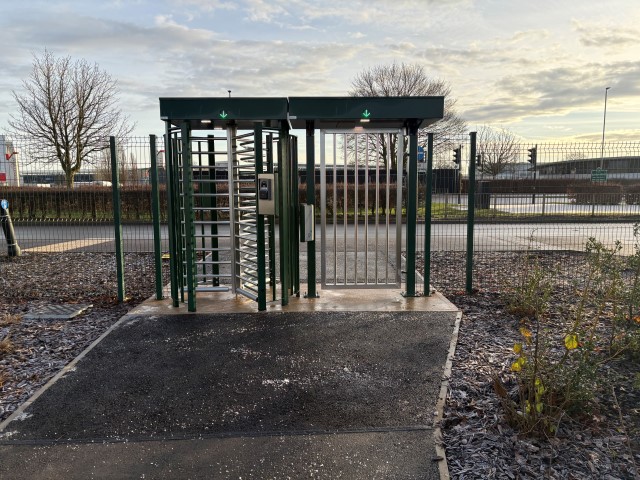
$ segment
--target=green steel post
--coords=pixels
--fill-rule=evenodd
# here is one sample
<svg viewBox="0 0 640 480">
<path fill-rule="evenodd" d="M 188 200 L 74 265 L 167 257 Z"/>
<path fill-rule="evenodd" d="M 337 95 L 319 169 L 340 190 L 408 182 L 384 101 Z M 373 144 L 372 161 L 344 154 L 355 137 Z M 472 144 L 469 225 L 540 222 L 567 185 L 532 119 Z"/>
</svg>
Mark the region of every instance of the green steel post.
<svg viewBox="0 0 640 480">
<path fill-rule="evenodd" d="M 427 156 L 426 188 L 425 209 L 425 241 L 423 258 L 424 256 L 424 294 L 430 296 L 431 291 L 430 287 L 431 233 L 431 221 L 432 199 L 433 164 L 433 149 L 434 133 L 428 133 Z"/>
<path fill-rule="evenodd" d="M 190 125 L 186 122 L 182 126 L 181 130 L 183 173 L 184 218 L 185 255 L 186 267 L 186 279 L 188 294 L 188 312 L 196 312 L 195 252 L 194 249 L 194 238 L 195 234 L 194 223 L 193 186 L 193 177 L 191 152 Z"/>
<path fill-rule="evenodd" d="M 160 222 L 159 192 L 156 142 L 156 135 L 150 135 L 150 151 L 151 167 L 150 175 L 152 190 L 152 211 L 153 223 L 154 245 L 155 280 L 156 290 L 156 299 L 160 301 L 163 297 L 162 262 Z"/>
<path fill-rule="evenodd" d="M 258 294 L 258 310 L 262 311 L 266 310 L 266 263 L 265 258 L 266 254 L 265 247 L 266 243 L 265 236 L 265 220 L 263 214 L 257 214 L 257 246 Z M 256 209 L 258 209 L 259 199 L 259 186 L 258 175 L 263 172 L 262 129 L 261 124 L 257 123 L 254 126 L 255 166 L 256 184 L 256 191 L 255 193 L 257 201 Z"/>
<path fill-rule="evenodd" d="M 288 306 L 291 283 L 290 253 L 291 249 L 290 240 L 290 230 L 291 208 L 289 179 L 290 175 L 289 135 L 289 130 L 286 122 L 281 122 L 278 145 L 278 187 L 280 192 L 279 201 L 280 212 L 279 225 L 280 260 L 281 296 L 281 306 Z"/>
<path fill-rule="evenodd" d="M 409 146 L 408 173 L 407 180 L 408 184 L 407 193 L 406 245 L 406 291 L 404 296 L 409 297 L 416 297 L 415 283 L 416 275 L 416 238 L 417 204 L 417 137 L 418 129 L 416 124 L 412 123 L 409 127 Z M 401 173 L 398 171 L 398 177 L 401 178 Z"/>
<path fill-rule="evenodd" d="M 204 198 L 194 197 L 194 210 L 195 220 L 200 222 L 200 243 L 199 247 L 204 252 L 207 243 L 205 238 L 206 228 L 204 222 L 206 213 L 201 207 L 205 207 Z M 202 167 L 202 159 L 203 155 L 202 150 L 202 142 L 198 140 L 197 145 L 198 171 L 199 193 L 205 193 L 209 184 L 208 182 L 203 181 L 206 176 L 205 171 Z M 205 279 L 207 276 L 207 264 L 203 262 L 202 265 L 202 273 Z M 194 238 L 196 248 L 199 248 L 196 239 Z"/>
<path fill-rule="evenodd" d="M 178 307 L 179 303 L 178 296 L 178 278 L 176 265 L 177 259 L 177 248 L 175 234 L 175 218 L 173 206 L 176 192 L 173 187 L 174 171 L 173 152 L 171 134 L 169 123 L 167 121 L 164 141 L 165 143 L 165 165 L 167 196 L 167 213 L 168 229 L 169 251 L 170 279 L 170 293 L 173 307 Z"/>
<path fill-rule="evenodd" d="M 179 301 L 184 303 L 185 299 L 185 292 L 184 288 L 185 284 L 184 261 L 183 242 L 184 244 L 183 226 L 182 222 L 184 217 L 183 210 L 183 196 L 181 180 L 182 176 L 182 166 L 181 161 L 182 155 L 180 147 L 179 149 L 180 141 L 177 132 L 172 140 L 173 161 L 174 169 L 173 168 L 172 186 L 174 193 L 173 205 L 174 217 L 175 221 L 174 226 L 174 235 L 176 250 L 176 258 L 175 262 L 176 268 L 176 274 L 178 281 Z"/>
<path fill-rule="evenodd" d="M 473 293 L 473 265 L 474 233 L 475 211 L 475 170 L 476 148 L 476 132 L 470 132 L 469 174 L 468 185 L 468 205 L 467 228 L 466 285 L 466 292 L 469 294 Z"/>
<path fill-rule="evenodd" d="M 315 187 L 315 127 L 313 121 L 306 121 L 306 203 L 314 206 L 316 202 Z M 315 240 L 307 242 L 307 275 L 308 291 L 306 295 L 307 298 L 319 298 L 316 289 L 316 255 L 315 251 L 316 247 Z M 315 217 L 313 220 L 315 229 Z"/>
<path fill-rule="evenodd" d="M 269 283 L 272 293 L 272 300 L 275 301 L 277 297 L 276 286 L 276 271 L 275 248 L 275 222 L 276 216 L 274 215 L 269 223 L 268 231 L 269 245 Z M 267 166 L 266 164 L 267 173 L 274 173 L 273 146 L 274 142 L 272 133 L 267 134 L 266 148 L 267 148 L 266 154 Z"/>
<path fill-rule="evenodd" d="M 300 275 L 299 266 L 300 244 L 299 240 L 300 224 L 300 203 L 298 181 L 298 161 L 297 136 L 290 136 L 290 149 L 291 163 L 289 183 L 290 185 L 290 196 L 292 204 L 292 224 L 290 230 L 291 253 L 290 258 L 290 263 L 292 271 L 292 291 L 298 298 L 300 295 Z"/>
<path fill-rule="evenodd" d="M 211 213 L 211 218 L 212 222 L 210 230 L 211 240 L 212 276 L 212 286 L 219 286 L 219 258 L 218 223 L 219 219 L 218 212 L 217 192 L 215 160 L 216 155 L 215 150 L 215 137 L 209 134 L 207 143 L 208 157 L 208 177 L 210 182 L 203 185 L 203 192 L 213 196 L 203 198 L 205 208 L 212 208 Z"/>
<path fill-rule="evenodd" d="M 116 260 L 117 286 L 118 301 L 124 302 L 125 296 L 124 273 L 123 239 L 122 234 L 121 209 L 119 173 L 115 137 L 111 135 L 110 140 L 111 168 L 112 172 L 112 192 L 114 219 Z"/>
</svg>

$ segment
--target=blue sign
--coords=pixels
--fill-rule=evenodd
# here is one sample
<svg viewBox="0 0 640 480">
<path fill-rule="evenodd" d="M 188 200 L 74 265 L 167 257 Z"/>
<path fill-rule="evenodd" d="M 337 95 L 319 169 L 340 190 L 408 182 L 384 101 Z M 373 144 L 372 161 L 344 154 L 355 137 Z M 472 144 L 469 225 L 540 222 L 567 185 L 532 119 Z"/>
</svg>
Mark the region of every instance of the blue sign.
<svg viewBox="0 0 640 480">
<path fill-rule="evenodd" d="M 420 162 L 424 162 L 425 160 L 424 147 L 420 146 L 418 146 L 417 161 Z"/>
<path fill-rule="evenodd" d="M 8 200 L 4 199 L 3 198 L 0 202 L 0 207 L 5 210 L 8 209 L 9 204 Z"/>
</svg>

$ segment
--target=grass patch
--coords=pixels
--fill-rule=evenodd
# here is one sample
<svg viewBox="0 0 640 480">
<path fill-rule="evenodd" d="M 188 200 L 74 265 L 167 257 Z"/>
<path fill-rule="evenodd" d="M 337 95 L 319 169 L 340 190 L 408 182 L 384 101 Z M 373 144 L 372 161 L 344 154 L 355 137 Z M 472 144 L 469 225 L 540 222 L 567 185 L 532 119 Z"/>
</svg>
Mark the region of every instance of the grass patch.
<svg viewBox="0 0 640 480">
<path fill-rule="evenodd" d="M 15 351 L 15 347 L 9 336 L 6 337 L 0 341 L 0 359 L 2 359 L 9 355 Z"/>
<path fill-rule="evenodd" d="M 0 327 L 3 327 L 17 324 L 21 322 L 22 318 L 20 315 L 8 314 L 2 314 L 4 315 L 0 315 Z"/>
</svg>

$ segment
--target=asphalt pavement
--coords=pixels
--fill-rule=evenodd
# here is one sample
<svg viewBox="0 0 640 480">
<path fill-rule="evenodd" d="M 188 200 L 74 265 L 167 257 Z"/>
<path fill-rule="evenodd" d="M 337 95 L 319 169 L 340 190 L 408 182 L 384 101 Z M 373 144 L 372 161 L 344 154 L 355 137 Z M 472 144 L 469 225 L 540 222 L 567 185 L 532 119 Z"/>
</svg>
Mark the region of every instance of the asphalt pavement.
<svg viewBox="0 0 640 480">
<path fill-rule="evenodd" d="M 0 431 L 0 479 L 137 478 L 364 478 L 439 479 L 439 456 L 434 441 L 437 406 L 458 312 L 454 308 L 420 311 L 420 299 L 407 299 L 412 309 L 398 303 L 392 309 L 373 311 L 300 311 L 157 314 L 151 306 L 130 314 Z"/>
</svg>

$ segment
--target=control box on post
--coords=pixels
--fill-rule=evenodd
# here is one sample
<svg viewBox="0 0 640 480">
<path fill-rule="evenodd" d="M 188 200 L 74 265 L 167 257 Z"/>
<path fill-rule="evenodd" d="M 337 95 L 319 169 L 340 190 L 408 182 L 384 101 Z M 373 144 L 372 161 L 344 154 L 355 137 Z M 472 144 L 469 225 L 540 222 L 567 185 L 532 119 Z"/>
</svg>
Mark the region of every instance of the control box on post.
<svg viewBox="0 0 640 480">
<path fill-rule="evenodd" d="M 265 173 L 261 174 L 258 174 L 258 214 L 265 215 L 277 215 L 277 178 L 275 174 L 271 173 Z"/>
</svg>

